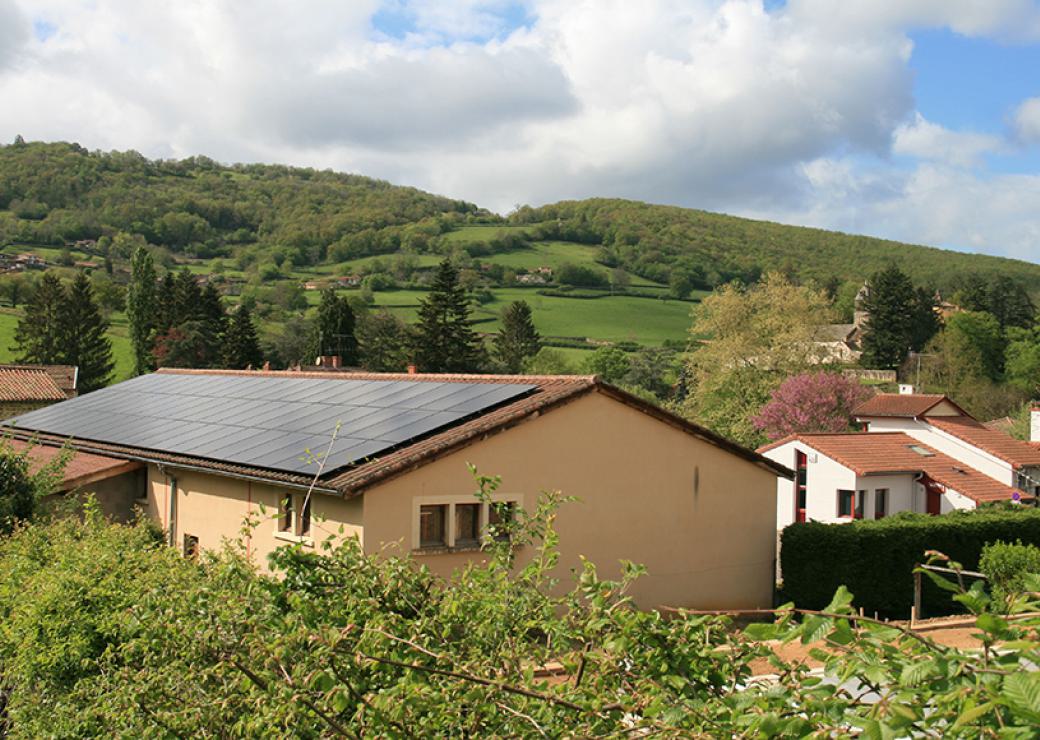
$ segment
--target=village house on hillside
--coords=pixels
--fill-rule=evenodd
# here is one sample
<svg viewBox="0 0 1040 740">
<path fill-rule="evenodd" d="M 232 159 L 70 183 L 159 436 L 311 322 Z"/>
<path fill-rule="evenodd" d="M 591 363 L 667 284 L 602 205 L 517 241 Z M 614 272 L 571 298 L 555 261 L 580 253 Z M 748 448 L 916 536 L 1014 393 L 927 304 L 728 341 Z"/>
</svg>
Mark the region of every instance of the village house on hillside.
<svg viewBox="0 0 1040 740">
<path fill-rule="evenodd" d="M 77 396 L 78 368 L 74 366 L 60 365 L 0 365 L 0 420 Z"/>
<path fill-rule="evenodd" d="M 310 548 L 330 534 L 358 537 L 366 552 L 406 552 L 443 576 L 480 554 L 480 539 L 495 510 L 477 501 L 467 463 L 503 479 L 495 500 L 530 510 L 543 490 L 559 490 L 580 500 L 562 505 L 556 523 L 560 538 L 562 579 L 588 557 L 608 579 L 619 575 L 622 558 L 646 565 L 649 574 L 634 585 L 633 597 L 643 608 L 662 605 L 741 609 L 772 605 L 777 477 L 791 476 L 789 469 L 589 376 L 492 376 L 168 370 L 134 379 L 6 422 L 13 435 L 37 435 L 45 444 L 71 443 L 81 452 L 144 464 L 145 472 L 133 497 L 168 533 L 170 542 L 190 553 L 238 536 L 245 516 L 268 512 L 247 542 L 250 553 L 261 565 L 273 548 L 290 541 Z M 317 475 L 312 500 L 306 493 Z"/>
<path fill-rule="evenodd" d="M 1040 445 L 1020 441 L 978 422 L 946 396 L 915 394 L 878 394 L 855 409 L 852 416 L 866 427 L 865 432 L 838 434 L 795 434 L 758 449 L 764 456 L 795 469 L 795 479 L 778 481 L 777 526 L 781 529 L 791 523 L 810 520 L 833 523 L 861 519 L 877 519 L 903 511 L 939 514 L 958 509 L 970 509 L 990 501 L 1034 499 L 1040 492 Z"/>
</svg>

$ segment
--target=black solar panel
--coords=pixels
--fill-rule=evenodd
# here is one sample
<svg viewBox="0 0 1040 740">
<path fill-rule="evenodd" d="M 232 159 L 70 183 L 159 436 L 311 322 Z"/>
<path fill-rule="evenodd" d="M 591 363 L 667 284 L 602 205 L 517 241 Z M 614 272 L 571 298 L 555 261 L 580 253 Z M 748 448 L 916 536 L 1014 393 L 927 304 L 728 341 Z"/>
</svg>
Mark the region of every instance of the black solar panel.
<svg viewBox="0 0 1040 740">
<path fill-rule="evenodd" d="M 446 428 L 470 416 L 531 392 L 535 385 L 494 383 L 455 383 L 424 381 L 383 381 L 265 376 L 153 374 L 141 377 L 9 419 L 5 425 L 84 440 L 131 446 L 295 473 L 317 472 L 316 465 L 306 458 L 325 454 L 337 423 L 341 426 L 325 467 L 325 473 L 357 462 L 439 429 Z"/>
</svg>

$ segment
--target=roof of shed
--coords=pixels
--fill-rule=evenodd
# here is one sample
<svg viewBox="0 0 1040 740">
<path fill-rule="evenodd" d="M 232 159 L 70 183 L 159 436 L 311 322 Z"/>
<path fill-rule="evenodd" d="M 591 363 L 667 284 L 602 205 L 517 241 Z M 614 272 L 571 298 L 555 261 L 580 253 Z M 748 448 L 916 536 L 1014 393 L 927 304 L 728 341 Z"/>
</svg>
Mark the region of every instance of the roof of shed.
<svg viewBox="0 0 1040 740">
<path fill-rule="evenodd" d="M 931 410 L 944 401 L 951 404 L 967 417 L 967 413 L 946 396 L 942 394 L 900 394 L 882 393 L 874 396 L 856 407 L 851 414 L 855 417 L 888 417 L 915 418 L 925 416 Z"/>
</svg>

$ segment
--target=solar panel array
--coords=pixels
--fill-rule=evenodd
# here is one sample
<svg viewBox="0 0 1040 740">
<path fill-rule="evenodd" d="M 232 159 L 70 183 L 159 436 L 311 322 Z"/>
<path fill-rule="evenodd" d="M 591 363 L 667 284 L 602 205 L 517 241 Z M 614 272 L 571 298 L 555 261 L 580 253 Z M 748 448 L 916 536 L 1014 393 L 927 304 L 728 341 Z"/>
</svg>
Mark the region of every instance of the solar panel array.
<svg viewBox="0 0 1040 740">
<path fill-rule="evenodd" d="M 180 374 L 156 374 L 144 376 L 18 416 L 2 424 L 84 440 L 131 446 L 295 473 L 314 473 L 318 468 L 307 456 L 325 454 L 337 423 L 342 424 L 326 461 L 325 473 L 359 461 L 436 430 L 448 427 L 467 417 L 535 390 L 535 385 L 498 383 L 458 383 L 423 381 L 384 381 L 263 376 Z"/>
</svg>

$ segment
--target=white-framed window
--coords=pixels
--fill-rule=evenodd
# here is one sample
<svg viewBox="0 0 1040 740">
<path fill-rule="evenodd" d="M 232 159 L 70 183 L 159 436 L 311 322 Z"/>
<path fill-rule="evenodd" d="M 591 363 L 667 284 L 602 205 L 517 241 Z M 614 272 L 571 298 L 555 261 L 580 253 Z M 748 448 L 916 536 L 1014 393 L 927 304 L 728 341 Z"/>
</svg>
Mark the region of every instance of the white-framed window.
<svg viewBox="0 0 1040 740">
<path fill-rule="evenodd" d="M 514 494 L 495 494 L 492 504 L 476 501 L 472 495 L 416 497 L 413 504 L 412 545 L 414 550 L 431 552 L 446 551 L 457 551 L 479 549 L 485 532 L 489 526 L 503 523 L 503 519 L 510 519 L 515 508 L 522 505 L 522 497 Z"/>
<path fill-rule="evenodd" d="M 298 493 L 286 492 L 280 496 L 279 501 L 277 528 L 274 536 L 279 539 L 310 544 L 311 522 L 311 497 L 305 492 Z"/>
</svg>

